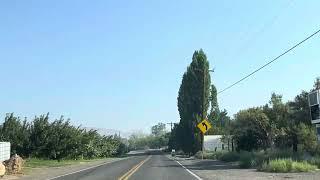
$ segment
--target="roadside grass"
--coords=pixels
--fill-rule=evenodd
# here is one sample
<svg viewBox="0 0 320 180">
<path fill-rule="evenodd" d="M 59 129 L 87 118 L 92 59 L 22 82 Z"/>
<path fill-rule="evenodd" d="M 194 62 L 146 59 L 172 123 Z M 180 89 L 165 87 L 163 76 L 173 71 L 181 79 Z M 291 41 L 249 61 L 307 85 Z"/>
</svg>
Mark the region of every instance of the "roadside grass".
<svg viewBox="0 0 320 180">
<path fill-rule="evenodd" d="M 272 172 L 307 172 L 312 171 L 320 167 L 320 156 L 313 157 L 307 160 L 303 159 L 303 153 L 296 153 L 289 150 L 267 150 L 265 151 L 259 151 L 249 152 L 245 151 L 237 152 L 214 152 L 210 151 L 204 152 L 204 159 L 211 159 L 220 160 L 226 162 L 237 162 L 240 168 L 256 168 L 261 171 Z M 201 152 L 199 152 L 194 156 L 197 158 L 201 158 Z"/>
<path fill-rule="evenodd" d="M 316 166 L 320 169 L 320 156 L 315 156 L 317 157 L 312 157 L 312 158 L 308 160 L 308 164 L 309 163 Z"/>
<path fill-rule="evenodd" d="M 25 168 L 37 168 L 54 167 L 59 167 L 71 165 L 78 164 L 83 164 L 100 160 L 103 160 L 107 158 L 96 159 L 92 159 L 74 160 L 61 160 L 59 161 L 55 160 L 39 159 L 33 158 L 29 158 L 31 159 L 26 159 L 24 165 Z"/>
<path fill-rule="evenodd" d="M 218 152 L 210 151 L 204 151 L 203 154 L 203 158 L 206 159 L 218 159 L 225 153 L 227 152 L 218 151 L 220 152 L 216 151 Z M 200 159 L 202 158 L 202 154 L 200 150 L 199 153 L 198 151 L 195 155 L 196 158 Z"/>
<path fill-rule="evenodd" d="M 296 172 L 308 172 L 313 171 L 317 169 L 317 166 L 309 164 L 309 163 L 305 161 L 300 162 L 290 159 L 292 158 L 289 158 L 285 159 L 278 159 L 270 160 L 268 163 L 267 161 L 263 163 L 262 167 L 259 169 L 260 171 L 271 172 L 281 173 Z"/>
<path fill-rule="evenodd" d="M 30 174 L 35 169 L 48 168 L 63 167 L 71 165 L 79 165 L 86 164 L 91 162 L 100 161 L 98 160 L 114 159 L 112 158 L 99 158 L 91 159 L 73 160 L 59 160 L 61 161 L 55 160 L 42 159 L 34 158 L 28 158 L 30 159 L 25 159 L 25 164 L 24 162 L 22 173 L 25 174 Z"/>
</svg>

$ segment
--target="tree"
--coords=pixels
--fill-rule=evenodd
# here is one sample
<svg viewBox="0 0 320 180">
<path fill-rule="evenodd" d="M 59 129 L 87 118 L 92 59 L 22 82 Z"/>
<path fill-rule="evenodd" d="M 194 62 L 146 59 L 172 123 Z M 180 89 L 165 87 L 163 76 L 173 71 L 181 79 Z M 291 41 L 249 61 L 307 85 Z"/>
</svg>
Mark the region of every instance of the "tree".
<svg viewBox="0 0 320 180">
<path fill-rule="evenodd" d="M 158 136 L 165 134 L 166 129 L 166 125 L 163 123 L 159 123 L 156 125 L 152 126 L 151 131 L 153 135 Z"/>
<path fill-rule="evenodd" d="M 284 103 L 282 101 L 282 95 L 277 95 L 279 94 L 272 93 L 271 98 L 268 105 L 267 103 L 263 108 L 264 113 L 267 115 L 270 120 L 271 124 L 275 124 L 278 128 L 285 127 L 287 126 L 288 112 L 288 106 Z"/>
<path fill-rule="evenodd" d="M 297 134 L 297 139 L 299 144 L 303 145 L 303 150 L 310 153 L 315 154 L 318 142 L 317 140 L 317 136 L 315 131 L 314 128 L 303 123 L 299 123 L 296 127 L 295 129 Z"/>
<path fill-rule="evenodd" d="M 170 134 L 170 136 L 168 142 L 169 150 L 174 149 L 178 150 L 177 149 L 181 148 L 181 144 L 180 144 L 182 139 L 184 138 L 180 137 L 182 135 L 181 128 L 180 124 L 174 124 L 174 126 Z"/>
<path fill-rule="evenodd" d="M 213 125 L 211 129 L 206 133 L 209 135 L 230 135 L 230 127 L 229 127 L 231 122 L 231 118 L 229 117 L 226 109 L 225 109 L 222 111 L 218 110 L 217 114 L 215 116 L 218 118 L 210 121 L 212 122 L 213 120 Z M 209 115 L 208 119 L 213 116 L 211 116 Z"/>
<path fill-rule="evenodd" d="M 220 112 L 217 99 L 217 91 L 215 86 L 213 85 L 211 85 L 210 103 L 211 107 L 210 112 L 208 118 L 208 119 L 210 122 L 214 127 L 221 126 L 222 122 L 219 115 L 220 115 Z"/>
<path fill-rule="evenodd" d="M 300 94 L 295 97 L 294 101 L 287 102 L 290 109 L 290 118 L 293 120 L 294 124 L 304 123 L 305 124 L 309 126 L 311 126 L 311 121 L 309 105 L 308 100 L 308 92 L 304 91 L 303 90 Z"/>
<path fill-rule="evenodd" d="M 282 147 L 285 145 L 286 139 L 286 129 L 288 125 L 289 117 L 289 106 L 285 103 L 282 102 L 282 95 L 276 94 L 277 93 L 272 93 L 269 103 L 263 106 L 263 112 L 269 117 L 271 129 L 269 137 L 269 143 L 270 143 L 272 149 L 274 145 L 278 147 Z"/>
<path fill-rule="evenodd" d="M 31 124 L 30 131 L 30 138 L 32 153 L 33 156 L 40 157 L 47 157 L 48 151 L 47 144 L 48 142 L 50 125 L 49 120 L 49 113 L 45 115 L 41 115 L 40 117 L 35 117 L 35 118 Z"/>
<path fill-rule="evenodd" d="M 181 149 L 188 154 L 195 153 L 200 149 L 201 145 L 201 135 L 199 131 L 196 127 L 197 123 L 201 120 L 207 117 L 207 113 L 209 105 L 210 85 L 209 63 L 205 54 L 202 49 L 194 52 L 190 66 L 187 69 L 182 78 L 182 82 L 179 90 L 178 97 L 178 109 L 180 116 L 180 126 L 181 130 L 178 132 L 185 138 L 178 140 L 180 141 Z"/>
<path fill-rule="evenodd" d="M 251 108 L 246 110 L 242 110 L 236 114 L 235 118 L 235 122 L 232 133 L 233 133 L 234 139 L 237 145 L 237 150 L 244 150 L 249 151 L 261 149 L 265 149 L 269 147 L 269 143 L 270 123 L 268 117 L 266 116 L 260 108 Z"/>
<path fill-rule="evenodd" d="M 292 147 L 295 152 L 298 150 L 299 138 L 299 132 L 298 130 L 300 126 L 301 128 L 301 123 L 310 127 L 311 125 L 311 119 L 309 110 L 308 99 L 308 94 L 306 91 L 302 91 L 300 94 L 295 97 L 294 101 L 288 102 L 288 105 L 290 109 L 289 114 L 289 118 L 287 131 L 288 137 L 287 136 L 287 141 L 291 143 Z"/>
<path fill-rule="evenodd" d="M 228 113 L 226 109 L 223 109 L 225 110 L 219 112 L 220 124 L 220 126 L 224 128 L 228 125 L 230 124 L 231 119 L 228 115 Z"/>
<path fill-rule="evenodd" d="M 312 90 L 319 90 L 320 88 L 320 77 L 317 77 L 314 83 L 314 89 Z"/>
<path fill-rule="evenodd" d="M 147 135 L 138 133 L 137 133 L 130 135 L 128 142 L 129 140 L 129 150 L 134 150 L 145 149 L 148 145 L 148 139 Z"/>
<path fill-rule="evenodd" d="M 14 116 L 14 115 L 15 114 L 11 113 L 6 115 L 5 120 L 1 127 L 0 132 L 2 141 L 7 141 L 11 143 L 11 154 L 15 154 L 16 153 L 21 155 L 25 157 L 29 155 L 30 151 L 30 148 L 29 143 L 30 145 L 29 136 L 30 134 L 28 129 L 29 125 L 26 120 L 21 123 L 21 121 L 19 117 Z"/>
<path fill-rule="evenodd" d="M 0 127 L 0 137 L 2 141 L 9 141 L 11 144 L 11 153 L 14 154 L 16 153 L 27 158 L 32 156 L 36 158 L 57 159 L 57 160 L 68 159 L 107 157 L 118 155 L 122 155 L 127 149 L 121 138 L 117 136 L 102 136 L 93 130 L 87 131 L 80 127 L 76 127 L 71 124 L 69 119 L 65 121 L 62 115 L 61 118 L 49 123 L 49 113 L 35 118 L 29 123 L 26 118 L 23 122 L 12 113 L 7 115 L 4 122 Z"/>
</svg>

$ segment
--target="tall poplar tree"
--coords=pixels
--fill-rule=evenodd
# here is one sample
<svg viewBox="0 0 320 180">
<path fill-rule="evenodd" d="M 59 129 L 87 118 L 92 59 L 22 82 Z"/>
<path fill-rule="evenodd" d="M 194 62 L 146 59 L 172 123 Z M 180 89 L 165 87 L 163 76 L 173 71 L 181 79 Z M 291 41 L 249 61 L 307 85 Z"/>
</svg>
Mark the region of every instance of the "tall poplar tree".
<svg viewBox="0 0 320 180">
<path fill-rule="evenodd" d="M 219 118 L 220 112 L 217 99 L 217 90 L 215 86 L 213 85 L 211 85 L 210 103 L 211 105 L 210 112 L 208 118 L 208 120 L 213 124 L 211 125 L 218 127 L 216 126 L 221 126 L 222 122 L 221 124 L 221 119 Z"/>
<path fill-rule="evenodd" d="M 179 90 L 178 99 L 178 109 L 180 116 L 180 135 L 177 137 L 181 137 L 179 141 L 182 150 L 187 153 L 192 154 L 196 153 L 197 151 L 201 149 L 201 135 L 199 131 L 196 126 L 202 119 L 207 118 L 207 113 L 209 105 L 210 88 L 210 84 L 209 63 L 205 54 L 201 48 L 199 51 L 195 51 L 193 55 L 191 64 L 189 66 L 183 76 L 181 85 Z"/>
</svg>

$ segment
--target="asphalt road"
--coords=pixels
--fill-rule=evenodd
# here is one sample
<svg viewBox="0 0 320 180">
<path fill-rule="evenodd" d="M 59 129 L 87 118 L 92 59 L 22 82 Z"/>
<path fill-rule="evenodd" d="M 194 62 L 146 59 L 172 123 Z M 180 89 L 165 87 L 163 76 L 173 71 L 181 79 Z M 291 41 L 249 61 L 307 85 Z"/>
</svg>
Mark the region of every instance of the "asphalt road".
<svg viewBox="0 0 320 180">
<path fill-rule="evenodd" d="M 57 180 L 120 180 L 178 180 L 196 180 L 197 178 L 185 169 L 175 161 L 168 158 L 163 154 L 159 151 L 151 151 L 149 152 L 133 155 L 130 158 L 107 164 L 97 167 L 90 169 L 85 170 L 67 175 L 58 177 L 52 179 Z"/>
</svg>

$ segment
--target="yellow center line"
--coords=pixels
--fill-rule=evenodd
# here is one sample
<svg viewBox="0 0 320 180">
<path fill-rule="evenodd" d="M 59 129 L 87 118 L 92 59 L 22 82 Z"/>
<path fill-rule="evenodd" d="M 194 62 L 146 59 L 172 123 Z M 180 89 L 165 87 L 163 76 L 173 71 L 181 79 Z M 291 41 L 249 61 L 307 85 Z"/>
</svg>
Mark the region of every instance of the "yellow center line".
<svg viewBox="0 0 320 180">
<path fill-rule="evenodd" d="M 136 165 L 126 173 L 119 178 L 117 179 L 120 180 L 128 180 L 128 178 L 132 176 L 141 166 L 151 158 L 151 154 L 150 156 Z"/>
<path fill-rule="evenodd" d="M 119 178 L 118 179 L 118 180 L 122 180 L 123 179 L 132 171 L 137 167 L 138 167 L 139 164 L 143 162 L 142 160 L 141 162 L 140 162 L 137 164 L 127 172 Z"/>
</svg>

